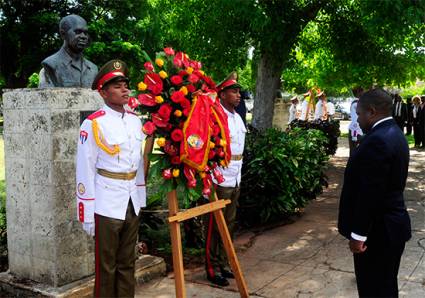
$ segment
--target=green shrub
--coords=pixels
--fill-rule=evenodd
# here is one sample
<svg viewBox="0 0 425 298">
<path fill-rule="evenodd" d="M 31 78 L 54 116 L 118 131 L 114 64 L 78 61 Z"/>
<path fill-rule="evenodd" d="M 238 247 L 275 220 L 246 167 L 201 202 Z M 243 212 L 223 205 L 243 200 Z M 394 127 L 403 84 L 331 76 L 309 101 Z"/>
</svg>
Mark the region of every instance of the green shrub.
<svg viewBox="0 0 425 298">
<path fill-rule="evenodd" d="M 338 141 L 338 137 L 340 136 L 340 125 L 339 120 L 324 121 L 320 120 L 310 121 L 303 121 L 298 119 L 290 122 L 290 129 L 297 127 L 304 129 L 315 129 L 319 130 L 323 132 L 327 139 L 325 146 L 327 154 L 332 155 L 336 153 Z"/>
<path fill-rule="evenodd" d="M 270 129 L 263 133 L 254 132 L 247 134 L 242 175 L 241 192 L 239 214 L 239 222 L 244 225 L 251 226 L 256 224 L 279 220 L 305 206 L 307 202 L 315 198 L 327 184 L 324 174 L 324 169 L 328 158 L 325 147 L 327 139 L 322 132 L 314 129 L 305 130 L 295 127 L 292 131 L 286 132 L 274 129 Z"/>
<path fill-rule="evenodd" d="M 39 83 L 39 77 L 38 73 L 33 73 L 28 79 L 27 88 L 37 88 Z"/>
</svg>

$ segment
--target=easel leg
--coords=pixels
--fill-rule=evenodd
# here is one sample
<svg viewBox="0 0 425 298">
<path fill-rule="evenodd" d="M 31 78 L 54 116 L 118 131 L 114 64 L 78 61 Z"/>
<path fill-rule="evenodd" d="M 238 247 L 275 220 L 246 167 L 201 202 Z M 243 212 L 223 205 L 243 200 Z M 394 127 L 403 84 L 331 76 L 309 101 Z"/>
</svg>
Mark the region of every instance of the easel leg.
<svg viewBox="0 0 425 298">
<path fill-rule="evenodd" d="M 170 230 L 172 247 L 173 263 L 175 279 L 176 297 L 179 298 L 185 298 L 186 294 L 184 276 L 183 258 L 182 253 L 182 247 L 180 226 L 179 222 L 175 221 L 170 223 Z M 176 215 L 178 211 L 178 203 L 176 194 L 176 190 L 172 190 L 168 195 L 169 215 L 170 217 Z"/>
<path fill-rule="evenodd" d="M 240 265 L 235 252 L 230 234 L 228 230 L 222 210 L 221 209 L 213 212 L 217 225 L 223 244 L 225 250 L 232 270 L 234 274 L 237 285 L 239 290 L 240 296 L 244 298 L 249 297 L 248 289 L 246 284 L 241 270 Z M 217 200 L 217 196 L 218 195 L 214 194 L 214 199 Z"/>
</svg>

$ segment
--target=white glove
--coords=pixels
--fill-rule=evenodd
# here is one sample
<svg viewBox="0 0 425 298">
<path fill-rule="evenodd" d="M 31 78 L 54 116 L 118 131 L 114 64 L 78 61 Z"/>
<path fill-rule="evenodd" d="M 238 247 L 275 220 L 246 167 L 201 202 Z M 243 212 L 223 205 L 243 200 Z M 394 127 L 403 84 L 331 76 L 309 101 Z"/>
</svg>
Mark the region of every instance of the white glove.
<svg viewBox="0 0 425 298">
<path fill-rule="evenodd" d="M 85 232 L 90 236 L 94 236 L 95 234 L 95 223 L 93 222 L 89 222 L 91 223 L 82 223 L 82 227 Z"/>
</svg>

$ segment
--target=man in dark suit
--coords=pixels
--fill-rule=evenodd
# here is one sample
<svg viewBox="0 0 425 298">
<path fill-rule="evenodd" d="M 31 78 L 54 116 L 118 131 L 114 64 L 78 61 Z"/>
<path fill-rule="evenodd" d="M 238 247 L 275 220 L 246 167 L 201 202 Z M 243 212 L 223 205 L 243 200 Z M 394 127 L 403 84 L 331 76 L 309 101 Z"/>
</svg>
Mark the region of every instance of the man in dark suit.
<svg viewBox="0 0 425 298">
<path fill-rule="evenodd" d="M 392 100 L 390 95 L 382 89 L 374 89 L 362 94 L 357 107 L 358 121 L 361 128 L 366 134 L 359 146 L 355 149 L 347 164 L 344 177 L 344 183 L 341 195 L 339 211 L 338 227 L 340 234 L 349 239 L 349 247 L 353 253 L 358 292 L 360 297 L 398 297 L 398 291 L 397 278 L 401 256 L 404 250 L 405 242 L 411 238 L 411 230 L 410 219 L 404 203 L 403 193 L 408 173 L 409 151 L 405 137 L 391 116 L 392 110 Z"/>
<path fill-rule="evenodd" d="M 394 103 L 392 113 L 392 115 L 397 124 L 403 132 L 407 121 L 408 114 L 407 105 L 403 102 L 401 97 L 399 94 L 395 94 L 394 97 Z"/>
</svg>

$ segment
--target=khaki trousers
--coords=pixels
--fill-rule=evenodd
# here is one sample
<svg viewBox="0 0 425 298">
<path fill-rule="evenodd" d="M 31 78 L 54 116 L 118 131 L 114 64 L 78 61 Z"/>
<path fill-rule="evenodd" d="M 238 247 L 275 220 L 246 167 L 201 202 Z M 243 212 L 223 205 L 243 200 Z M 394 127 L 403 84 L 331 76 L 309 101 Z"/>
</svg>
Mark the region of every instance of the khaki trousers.
<svg viewBox="0 0 425 298">
<path fill-rule="evenodd" d="M 135 254 L 135 246 L 137 239 L 139 223 L 139 216 L 136 216 L 133 205 L 130 198 L 127 210 L 125 220 L 115 219 L 95 214 L 95 278 L 94 297 L 134 297 L 135 280 L 134 276 L 136 255 Z"/>
<path fill-rule="evenodd" d="M 219 268 L 228 268 L 228 262 L 226 253 L 224 249 L 220 234 L 215 221 L 213 213 L 207 214 L 206 227 L 206 271 L 209 276 L 214 276 Z M 216 191 L 218 199 L 230 199 L 231 203 L 226 206 L 222 211 L 228 227 L 232 240 L 234 231 L 238 201 L 240 194 L 240 187 L 226 187 L 216 186 Z"/>
</svg>

